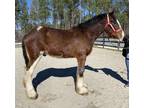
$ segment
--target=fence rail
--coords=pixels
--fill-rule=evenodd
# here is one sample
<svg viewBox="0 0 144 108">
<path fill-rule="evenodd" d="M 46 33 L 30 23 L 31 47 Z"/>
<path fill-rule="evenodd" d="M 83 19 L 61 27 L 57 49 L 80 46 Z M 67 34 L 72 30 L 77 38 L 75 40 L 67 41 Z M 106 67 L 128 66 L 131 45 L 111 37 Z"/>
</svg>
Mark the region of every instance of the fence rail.
<svg viewBox="0 0 144 108">
<path fill-rule="evenodd" d="M 22 47 L 22 43 L 20 43 L 16 42 L 15 44 L 15 48 Z"/>
<path fill-rule="evenodd" d="M 122 50 L 123 46 L 124 48 L 124 42 L 120 41 L 119 41 L 116 39 L 111 39 L 110 37 L 110 39 L 106 37 L 102 37 L 98 38 L 95 42 L 95 45 L 98 46 L 102 47 L 103 48 L 108 48 L 112 49 L 110 48 L 118 50 Z"/>
</svg>

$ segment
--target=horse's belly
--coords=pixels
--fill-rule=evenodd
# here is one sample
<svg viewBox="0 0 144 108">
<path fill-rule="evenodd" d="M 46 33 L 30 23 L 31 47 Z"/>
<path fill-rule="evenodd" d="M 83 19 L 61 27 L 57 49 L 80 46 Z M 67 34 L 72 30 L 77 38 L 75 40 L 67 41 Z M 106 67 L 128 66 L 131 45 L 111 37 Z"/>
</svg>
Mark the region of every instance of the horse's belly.
<svg viewBox="0 0 144 108">
<path fill-rule="evenodd" d="M 68 54 L 61 52 L 63 53 L 53 54 L 49 54 L 48 52 L 48 56 L 49 55 L 56 58 L 72 58 L 74 56 L 72 54 Z"/>
<path fill-rule="evenodd" d="M 58 58 L 63 58 L 63 53 L 59 51 L 60 52 L 49 52 L 48 54 L 53 57 Z"/>
<path fill-rule="evenodd" d="M 74 52 L 74 48 L 70 47 L 68 46 L 70 45 L 61 45 L 63 46 L 57 45 L 49 45 L 47 48 L 47 50 L 45 52 L 49 55 L 53 57 L 60 58 L 70 58 L 74 57 L 73 52 Z"/>
</svg>

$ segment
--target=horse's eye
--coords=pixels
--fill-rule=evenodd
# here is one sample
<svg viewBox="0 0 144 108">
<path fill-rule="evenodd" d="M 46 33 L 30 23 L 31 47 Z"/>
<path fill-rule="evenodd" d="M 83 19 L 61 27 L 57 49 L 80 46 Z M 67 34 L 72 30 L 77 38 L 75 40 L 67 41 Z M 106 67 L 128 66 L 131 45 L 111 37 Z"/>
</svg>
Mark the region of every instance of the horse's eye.
<svg viewBox="0 0 144 108">
<path fill-rule="evenodd" d="M 119 27 L 116 21 L 112 20 L 114 21 L 111 22 L 112 24 L 115 28 L 119 28 Z"/>
</svg>

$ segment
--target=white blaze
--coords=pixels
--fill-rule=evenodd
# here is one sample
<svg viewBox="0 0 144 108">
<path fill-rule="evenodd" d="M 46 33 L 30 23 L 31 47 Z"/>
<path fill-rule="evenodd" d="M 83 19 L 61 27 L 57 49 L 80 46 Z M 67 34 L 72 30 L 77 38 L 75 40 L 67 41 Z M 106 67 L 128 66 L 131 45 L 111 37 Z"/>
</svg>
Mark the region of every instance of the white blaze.
<svg viewBox="0 0 144 108">
<path fill-rule="evenodd" d="M 37 26 L 37 31 L 38 31 L 43 28 L 43 26 L 39 26 L 38 28 Z"/>
<path fill-rule="evenodd" d="M 123 29 L 122 32 L 122 36 L 120 40 L 121 41 L 122 41 L 125 35 Z"/>
<path fill-rule="evenodd" d="M 118 24 L 120 28 L 122 28 L 120 23 L 117 19 L 116 21 Z"/>
<path fill-rule="evenodd" d="M 107 13 L 107 22 L 110 23 L 109 16 Z"/>
<path fill-rule="evenodd" d="M 121 41 L 122 41 L 125 35 L 123 29 L 122 31 L 122 36 L 120 40 Z M 120 29 L 121 28 L 122 29 L 120 22 L 119 22 L 117 18 L 116 22 L 118 23 Z"/>
</svg>

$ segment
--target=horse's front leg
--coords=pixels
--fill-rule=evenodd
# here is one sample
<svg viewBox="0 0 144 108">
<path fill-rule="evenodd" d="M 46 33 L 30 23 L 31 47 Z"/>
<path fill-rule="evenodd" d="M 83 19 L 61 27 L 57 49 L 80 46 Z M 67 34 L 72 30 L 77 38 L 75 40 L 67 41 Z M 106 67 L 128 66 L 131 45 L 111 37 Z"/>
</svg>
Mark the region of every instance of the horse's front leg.
<svg viewBox="0 0 144 108">
<path fill-rule="evenodd" d="M 89 94 L 88 93 L 88 88 L 86 84 L 84 82 L 84 74 L 85 66 L 86 56 L 82 56 L 77 58 L 78 62 L 78 64 L 76 76 L 76 92 L 81 95 Z"/>
</svg>

